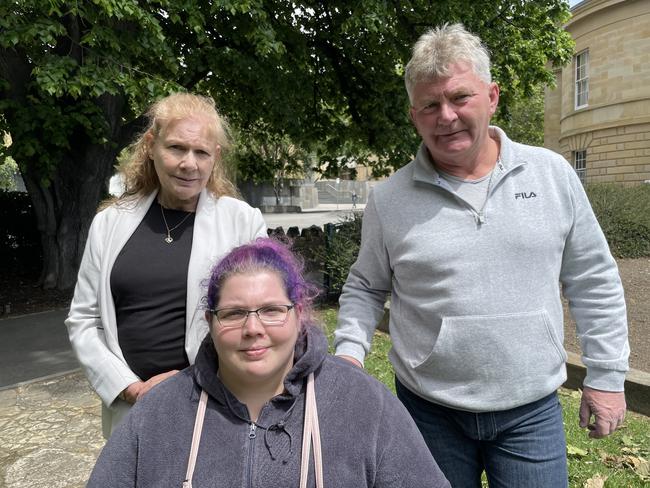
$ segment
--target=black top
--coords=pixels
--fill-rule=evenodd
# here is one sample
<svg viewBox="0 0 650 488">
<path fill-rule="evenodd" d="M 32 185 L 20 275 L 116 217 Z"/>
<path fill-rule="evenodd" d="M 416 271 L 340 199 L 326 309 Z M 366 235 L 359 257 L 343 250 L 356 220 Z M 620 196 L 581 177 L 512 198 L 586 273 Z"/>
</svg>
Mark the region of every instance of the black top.
<svg viewBox="0 0 650 488">
<path fill-rule="evenodd" d="M 167 231 L 162 216 L 160 204 L 155 199 L 143 220 L 118 255 L 111 272 L 111 291 L 115 305 L 119 345 L 129 366 L 144 382 L 155 375 L 174 369 L 182 369 L 190 365 L 185 350 L 187 276 L 193 236 L 194 213 L 168 209 L 163 210 L 170 230 L 186 218 L 178 227 L 171 231 L 172 243 L 165 242 Z"/>
</svg>

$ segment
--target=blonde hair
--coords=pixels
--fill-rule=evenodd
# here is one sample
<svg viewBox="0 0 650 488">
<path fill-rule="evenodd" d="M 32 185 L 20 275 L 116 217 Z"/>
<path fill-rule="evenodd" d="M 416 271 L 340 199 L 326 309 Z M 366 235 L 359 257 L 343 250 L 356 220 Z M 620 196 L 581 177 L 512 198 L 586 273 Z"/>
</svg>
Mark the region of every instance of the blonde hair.
<svg viewBox="0 0 650 488">
<path fill-rule="evenodd" d="M 222 161 L 223 152 L 231 147 L 228 123 L 217 111 L 214 100 L 210 97 L 186 93 L 174 93 L 155 102 L 146 113 L 149 123 L 147 127 L 127 149 L 125 158 L 119 168 L 124 188 L 124 192 L 118 197 L 109 199 L 101 203 L 100 210 L 112 204 L 141 197 L 150 193 L 159 188 L 160 184 L 153 161 L 149 156 L 147 138 L 149 134 L 156 139 L 170 121 L 182 119 L 196 115 L 201 115 L 207 119 L 210 132 L 221 149 L 221 155 L 215 160 L 212 172 L 207 182 L 206 188 L 216 196 L 228 196 L 239 197 L 239 193 L 233 183 L 227 178 Z"/>
<path fill-rule="evenodd" d="M 410 101 L 414 87 L 418 82 L 429 81 L 436 78 L 449 76 L 449 68 L 454 64 L 460 62 L 468 63 L 472 68 L 473 72 L 483 81 L 489 84 L 491 80 L 490 65 L 490 55 L 480 38 L 466 30 L 461 23 L 447 24 L 427 30 L 418 40 L 413 47 L 412 56 L 405 69 L 405 84 Z"/>
</svg>

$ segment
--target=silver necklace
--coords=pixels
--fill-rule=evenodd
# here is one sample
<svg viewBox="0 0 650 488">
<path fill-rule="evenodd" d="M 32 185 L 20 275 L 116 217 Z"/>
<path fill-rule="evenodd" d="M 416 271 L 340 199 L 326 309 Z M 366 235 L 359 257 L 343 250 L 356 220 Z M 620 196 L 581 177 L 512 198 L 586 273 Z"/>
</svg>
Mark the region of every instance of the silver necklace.
<svg viewBox="0 0 650 488">
<path fill-rule="evenodd" d="M 171 231 L 176 229 L 185 222 L 192 213 L 193 212 L 188 212 L 186 216 L 179 222 L 174 227 L 170 228 L 167 223 L 163 207 L 164 206 L 160 205 L 162 217 L 166 228 L 167 233 L 164 239 L 166 243 L 170 244 L 175 240 L 171 236 Z"/>
<path fill-rule="evenodd" d="M 486 194 L 485 199 L 481 208 L 477 215 L 477 220 L 478 224 L 485 224 L 485 217 L 484 213 L 487 203 L 492 184 L 494 173 L 496 169 L 501 163 L 500 154 L 499 154 L 496 162 L 494 167 L 490 173 L 490 176 L 488 182 Z"/>
</svg>

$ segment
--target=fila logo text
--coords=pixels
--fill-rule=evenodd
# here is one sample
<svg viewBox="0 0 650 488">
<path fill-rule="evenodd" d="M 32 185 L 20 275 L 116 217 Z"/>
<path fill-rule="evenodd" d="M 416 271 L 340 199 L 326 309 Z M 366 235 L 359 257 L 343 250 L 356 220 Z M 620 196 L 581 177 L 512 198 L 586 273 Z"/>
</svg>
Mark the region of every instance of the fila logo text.
<svg viewBox="0 0 650 488">
<path fill-rule="evenodd" d="M 537 196 L 534 192 L 528 192 L 530 193 L 524 192 L 518 192 L 520 193 L 515 193 L 515 199 L 526 199 L 533 198 Z"/>
</svg>

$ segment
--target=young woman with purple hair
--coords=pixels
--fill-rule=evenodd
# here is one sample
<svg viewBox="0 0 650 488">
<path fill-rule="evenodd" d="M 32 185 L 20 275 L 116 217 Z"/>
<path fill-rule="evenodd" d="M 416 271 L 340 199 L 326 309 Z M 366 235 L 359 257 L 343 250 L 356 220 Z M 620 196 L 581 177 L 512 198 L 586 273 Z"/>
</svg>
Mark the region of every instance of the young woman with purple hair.
<svg viewBox="0 0 650 488">
<path fill-rule="evenodd" d="M 88 487 L 132 486 L 181 487 L 303 487 L 449 487 L 406 410 L 383 385 L 358 368 L 327 353 L 327 339 L 312 317 L 312 304 L 318 290 L 303 278 L 301 263 L 285 245 L 273 239 L 260 239 L 233 250 L 214 267 L 207 289 L 206 304 L 210 332 L 201 346 L 195 364 L 157 386 L 132 409 L 122 425 L 117 428 L 102 452 L 89 481 Z"/>
</svg>

